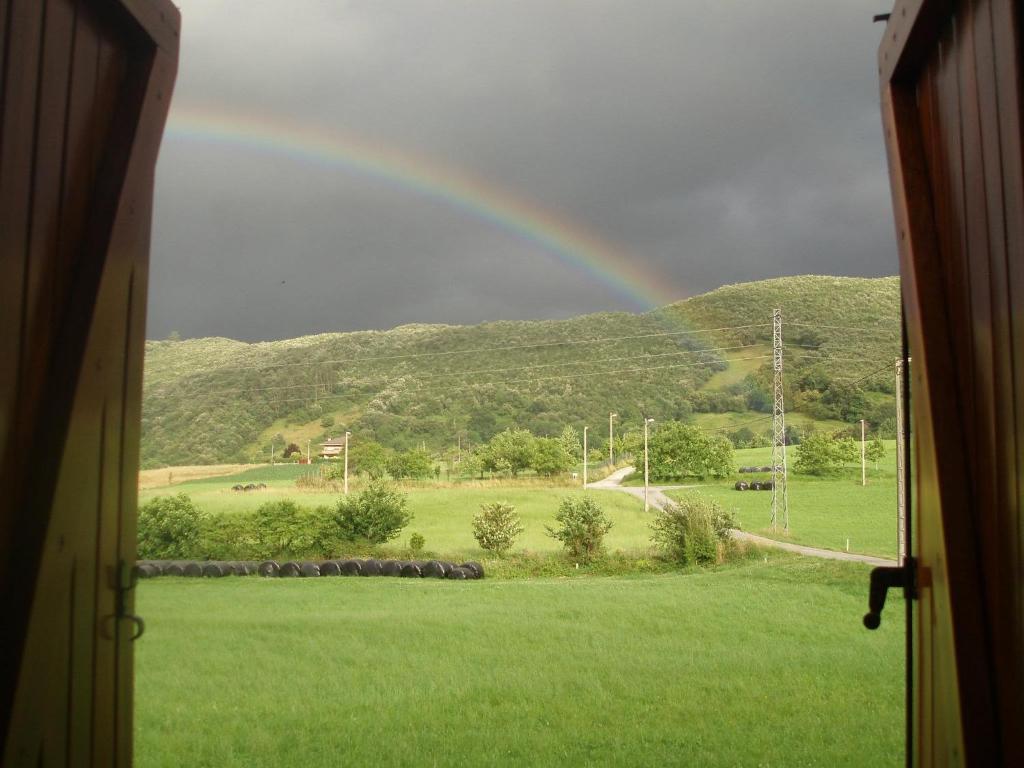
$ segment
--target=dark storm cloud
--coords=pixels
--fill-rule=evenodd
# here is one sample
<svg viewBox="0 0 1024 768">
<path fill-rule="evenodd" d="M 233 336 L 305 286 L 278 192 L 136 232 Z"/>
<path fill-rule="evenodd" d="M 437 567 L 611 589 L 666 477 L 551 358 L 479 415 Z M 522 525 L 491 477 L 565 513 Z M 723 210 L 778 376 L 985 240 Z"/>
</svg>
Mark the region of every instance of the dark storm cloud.
<svg viewBox="0 0 1024 768">
<path fill-rule="evenodd" d="M 656 271 L 679 298 L 729 282 L 798 273 L 889 275 L 896 269 L 873 58 L 881 29 L 869 22 L 885 3 L 778 0 L 767 2 L 524 2 L 369 0 L 362 2 L 250 2 L 183 2 L 183 49 L 174 106 L 276 115 L 372 138 L 486 180 L 613 244 L 645 271 Z M 242 339 L 277 338 L 319 331 L 382 327 L 409 322 L 470 322 L 634 308 L 624 293 L 570 268 L 532 242 L 408 188 L 242 147 L 207 145 L 169 136 L 158 169 L 149 335 L 224 335 Z"/>
</svg>

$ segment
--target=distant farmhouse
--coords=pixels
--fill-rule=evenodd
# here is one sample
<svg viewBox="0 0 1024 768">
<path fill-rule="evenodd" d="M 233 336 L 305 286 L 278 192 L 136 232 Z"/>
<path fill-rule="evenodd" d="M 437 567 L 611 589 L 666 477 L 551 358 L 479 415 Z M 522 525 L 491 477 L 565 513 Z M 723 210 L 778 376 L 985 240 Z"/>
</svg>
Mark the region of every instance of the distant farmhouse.
<svg viewBox="0 0 1024 768">
<path fill-rule="evenodd" d="M 344 437 L 339 438 L 329 438 L 326 442 L 321 444 L 321 448 L 320 457 L 326 459 L 339 458 L 343 455 L 345 443 Z"/>
</svg>

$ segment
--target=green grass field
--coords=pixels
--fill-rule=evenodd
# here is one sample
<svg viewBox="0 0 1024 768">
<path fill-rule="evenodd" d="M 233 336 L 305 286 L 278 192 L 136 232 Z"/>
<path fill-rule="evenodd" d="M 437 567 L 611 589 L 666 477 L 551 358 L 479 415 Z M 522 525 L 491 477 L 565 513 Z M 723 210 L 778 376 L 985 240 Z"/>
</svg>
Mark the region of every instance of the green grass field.
<svg viewBox="0 0 1024 768">
<path fill-rule="evenodd" d="M 538 552 L 552 552 L 561 549 L 560 543 L 546 535 L 544 525 L 553 523 L 561 498 L 583 492 L 563 488 L 515 487 L 480 488 L 460 488 L 408 489 L 408 500 L 415 517 L 398 541 L 392 543 L 395 548 L 403 546 L 412 532 L 419 532 L 425 537 L 427 550 L 476 557 L 482 553 L 472 535 L 471 521 L 482 503 L 505 500 L 516 506 L 525 530 L 517 542 L 516 549 Z M 291 468 L 277 476 L 278 470 L 268 468 L 226 478 L 213 478 L 140 494 L 141 503 L 159 494 L 185 492 L 204 511 L 221 514 L 250 510 L 269 500 L 288 498 L 304 506 L 333 505 L 338 494 L 299 492 L 288 478 Z M 625 494 L 613 491 L 592 491 L 615 526 L 605 539 L 609 549 L 634 549 L 648 546 L 650 535 L 648 524 L 653 514 L 643 512 L 642 502 Z M 235 482 L 268 482 L 268 490 L 241 494 L 229 490 Z"/>
<path fill-rule="evenodd" d="M 895 766 L 903 764 L 903 621 L 901 600 L 893 594 L 880 631 L 870 633 L 860 626 L 867 595 L 867 568 L 766 553 L 766 558 L 692 575 L 467 582 L 386 579 L 220 580 L 160 579 L 139 584 L 137 611 L 147 619 L 148 632 L 136 646 L 136 758 L 138 766 L 421 765 L 508 765 Z"/>
<path fill-rule="evenodd" d="M 690 493 L 701 493 L 714 499 L 733 514 L 744 530 L 771 538 L 833 550 L 846 550 L 848 539 L 851 552 L 892 558 L 896 557 L 896 500 L 895 441 L 885 441 L 886 455 L 876 468 L 869 463 L 867 475 L 868 484 L 862 487 L 859 466 L 847 466 L 835 476 L 819 477 L 798 474 L 792 471 L 793 453 L 789 458 L 790 466 L 789 485 L 790 532 L 770 530 L 771 492 L 735 491 L 736 479 L 770 479 L 770 473 L 743 474 L 724 480 L 695 483 L 698 488 L 667 491 L 669 498 L 678 499 Z M 766 466 L 771 464 L 771 448 L 735 450 L 736 466 Z M 642 475 L 635 472 L 625 483 L 632 486 L 643 486 Z"/>
<path fill-rule="evenodd" d="M 877 468 L 869 466 L 867 487 L 860 486 L 859 467 L 847 467 L 838 476 L 821 478 L 790 473 L 790 532 L 770 531 L 770 492 L 735 492 L 733 479 L 703 483 L 698 489 L 732 511 L 744 530 L 792 542 L 836 550 L 848 549 L 858 553 L 894 558 L 896 549 L 895 514 L 895 441 L 886 441 L 887 454 Z M 546 535 L 544 525 L 551 524 L 562 497 L 581 492 L 567 487 L 546 487 L 537 479 L 524 479 L 518 485 L 509 481 L 433 487 L 429 484 L 407 488 L 410 507 L 416 517 L 394 547 L 400 548 L 414 530 L 425 536 L 428 551 L 478 558 L 481 554 L 471 533 L 471 519 L 483 503 L 502 500 L 516 505 L 526 529 L 515 548 L 541 553 L 559 550 L 558 543 Z M 141 503 L 157 495 L 184 492 L 204 511 L 220 514 L 251 510 L 269 500 L 288 498 L 306 506 L 333 505 L 338 494 L 300 491 L 294 481 L 310 470 L 303 465 L 285 464 L 259 467 L 235 475 L 208 478 L 139 493 Z M 646 548 L 650 542 L 649 523 L 654 513 L 643 513 L 642 502 L 621 492 L 591 490 L 615 524 L 605 541 L 609 550 L 632 550 Z M 736 467 L 771 463 L 770 448 L 735 450 Z M 230 490 L 235 483 L 267 483 L 266 491 L 239 493 Z M 631 485 L 642 485 L 642 477 L 638 472 L 626 481 Z M 669 496 L 675 498 L 693 491 L 669 491 Z M 736 475 L 751 480 L 769 475 Z"/>
</svg>

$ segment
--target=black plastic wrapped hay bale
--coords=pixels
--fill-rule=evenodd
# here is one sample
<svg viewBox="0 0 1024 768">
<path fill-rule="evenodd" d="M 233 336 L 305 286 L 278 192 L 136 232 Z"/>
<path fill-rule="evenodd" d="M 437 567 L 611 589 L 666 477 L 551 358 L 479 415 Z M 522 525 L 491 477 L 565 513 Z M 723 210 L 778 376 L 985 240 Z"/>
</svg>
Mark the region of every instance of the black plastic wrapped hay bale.
<svg viewBox="0 0 1024 768">
<path fill-rule="evenodd" d="M 279 575 L 281 577 L 297 577 L 301 575 L 301 566 L 299 563 L 292 561 L 288 561 L 280 566 Z"/>
<path fill-rule="evenodd" d="M 201 577 L 203 574 L 203 566 L 197 562 L 192 561 L 187 563 L 183 566 L 183 576 L 190 577 Z"/>
<path fill-rule="evenodd" d="M 362 570 L 362 562 L 358 560 L 354 560 L 353 559 L 342 561 L 339 565 L 341 575 L 346 576 L 359 576 Z"/>
<path fill-rule="evenodd" d="M 455 567 L 449 571 L 446 578 L 454 580 L 464 580 L 474 578 L 473 574 L 468 569 L 460 567 Z"/>
<path fill-rule="evenodd" d="M 403 565 L 400 572 L 400 576 L 404 578 L 419 578 L 423 576 L 422 572 L 419 566 L 415 563 L 410 562 Z"/>
<path fill-rule="evenodd" d="M 229 563 L 235 575 L 242 576 L 247 576 L 254 572 L 249 563 L 240 561 L 232 561 Z"/>
<path fill-rule="evenodd" d="M 744 481 L 737 481 L 735 484 L 735 490 L 742 491 L 749 489 L 749 484 Z"/>
<path fill-rule="evenodd" d="M 337 561 L 329 560 L 320 564 L 320 576 L 337 576 L 341 575 L 341 571 L 339 563 Z"/>
<path fill-rule="evenodd" d="M 766 491 L 773 490 L 773 481 L 769 480 L 761 481 L 761 490 Z"/>
<path fill-rule="evenodd" d="M 761 490 L 761 482 L 759 481 L 755 481 L 750 484 L 749 489 L 752 490 L 756 491 Z"/>
<path fill-rule="evenodd" d="M 469 571 L 473 574 L 471 578 L 480 579 L 484 578 L 484 569 L 478 562 L 470 561 L 460 565 L 460 567 Z"/>
<path fill-rule="evenodd" d="M 444 578 L 446 574 L 446 571 L 443 564 L 440 561 L 432 560 L 427 562 L 421 571 L 424 578 Z"/>
<path fill-rule="evenodd" d="M 170 563 L 162 568 L 163 575 L 168 576 L 183 576 L 184 574 L 182 563 Z"/>
<path fill-rule="evenodd" d="M 161 575 L 162 569 L 157 565 L 147 562 L 136 565 L 135 572 L 138 578 L 152 578 Z"/>
<path fill-rule="evenodd" d="M 265 560 L 258 565 L 257 570 L 258 575 L 265 577 L 277 577 L 280 572 L 280 564 L 273 560 Z"/>
<path fill-rule="evenodd" d="M 300 570 L 301 576 L 306 577 L 318 577 L 321 575 L 319 565 L 313 562 L 306 561 L 301 563 Z"/>
<path fill-rule="evenodd" d="M 394 577 L 400 576 L 403 564 L 401 561 L 391 560 L 386 560 L 381 562 L 381 575 L 385 576 Z"/>
<path fill-rule="evenodd" d="M 363 562 L 361 575 L 366 576 L 379 576 L 383 574 L 382 565 L 381 561 L 376 559 L 368 559 Z"/>
<path fill-rule="evenodd" d="M 230 568 L 226 563 L 216 562 L 208 562 L 203 566 L 202 571 L 203 576 L 207 577 L 218 578 L 230 575 L 232 572 Z"/>
<path fill-rule="evenodd" d="M 761 473 L 762 472 L 772 472 L 773 468 L 770 466 L 765 466 L 760 468 Z"/>
</svg>

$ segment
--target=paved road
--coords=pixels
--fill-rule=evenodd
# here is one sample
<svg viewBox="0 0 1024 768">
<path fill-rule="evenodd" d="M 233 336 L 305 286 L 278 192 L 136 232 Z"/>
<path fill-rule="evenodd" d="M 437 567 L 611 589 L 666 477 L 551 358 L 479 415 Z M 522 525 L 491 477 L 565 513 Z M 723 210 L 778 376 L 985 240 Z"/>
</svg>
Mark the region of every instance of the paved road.
<svg viewBox="0 0 1024 768">
<path fill-rule="evenodd" d="M 877 557 L 811 547 L 780 541 L 735 529 L 731 532 L 734 538 L 761 546 L 777 548 L 806 556 L 835 560 L 858 562 L 878 566 L 890 566 L 897 565 L 897 561 Z M 641 487 L 622 486 L 621 481 L 634 471 L 630 466 L 613 473 L 603 480 L 588 484 L 589 488 L 621 491 L 642 499 L 645 490 Z M 692 486 L 649 486 L 649 505 L 659 509 L 673 501 L 663 492 L 668 490 L 697 487 Z"/>
</svg>

